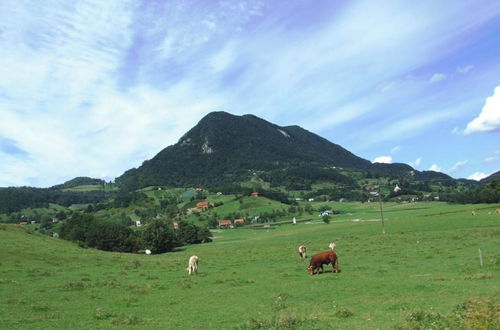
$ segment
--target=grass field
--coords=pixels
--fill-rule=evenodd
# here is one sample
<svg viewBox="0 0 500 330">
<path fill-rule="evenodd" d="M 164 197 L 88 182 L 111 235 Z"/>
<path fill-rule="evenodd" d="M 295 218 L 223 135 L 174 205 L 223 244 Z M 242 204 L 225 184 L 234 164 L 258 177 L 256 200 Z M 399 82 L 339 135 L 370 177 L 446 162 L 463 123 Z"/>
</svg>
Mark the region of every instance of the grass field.
<svg viewBox="0 0 500 330">
<path fill-rule="evenodd" d="M 281 225 L 272 230 L 243 229 L 214 231 L 214 243 L 189 246 L 177 252 L 160 255 L 141 255 L 112 253 L 80 248 L 72 243 L 32 233 L 23 226 L 0 224 L 0 329 L 173 329 L 177 328 L 240 329 L 389 329 L 415 322 L 448 315 L 459 305 L 471 299 L 479 305 L 472 317 L 487 319 L 470 325 L 499 326 L 500 215 L 495 213 L 495 205 L 453 205 L 431 202 L 411 204 L 385 204 L 384 213 L 386 234 L 382 236 L 378 204 L 347 203 L 335 206 L 343 212 L 326 224 L 317 219 L 295 225 Z M 298 260 L 297 246 L 304 244 L 308 247 L 308 255 L 326 250 L 330 241 L 337 243 L 341 272 L 335 275 L 327 265 L 323 274 L 312 276 L 306 273 L 307 261 Z M 199 273 L 189 278 L 185 269 L 189 256 L 194 254 L 200 256 Z M 471 209 L 479 209 L 477 216 L 471 216 Z M 479 262 L 479 248 L 482 254 L 483 266 Z"/>
</svg>

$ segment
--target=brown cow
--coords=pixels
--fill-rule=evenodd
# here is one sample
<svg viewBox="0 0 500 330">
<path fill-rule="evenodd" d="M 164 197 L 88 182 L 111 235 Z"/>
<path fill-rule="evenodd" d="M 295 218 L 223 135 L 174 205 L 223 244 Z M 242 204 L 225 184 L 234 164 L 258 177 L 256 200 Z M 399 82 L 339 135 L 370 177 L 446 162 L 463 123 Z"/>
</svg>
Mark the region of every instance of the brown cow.
<svg viewBox="0 0 500 330">
<path fill-rule="evenodd" d="M 310 263 L 307 269 L 310 275 L 319 274 L 319 269 L 323 270 L 323 265 L 332 264 L 333 272 L 338 273 L 341 271 L 338 267 L 338 258 L 336 252 L 332 250 L 324 252 L 321 252 L 312 256 Z"/>
</svg>

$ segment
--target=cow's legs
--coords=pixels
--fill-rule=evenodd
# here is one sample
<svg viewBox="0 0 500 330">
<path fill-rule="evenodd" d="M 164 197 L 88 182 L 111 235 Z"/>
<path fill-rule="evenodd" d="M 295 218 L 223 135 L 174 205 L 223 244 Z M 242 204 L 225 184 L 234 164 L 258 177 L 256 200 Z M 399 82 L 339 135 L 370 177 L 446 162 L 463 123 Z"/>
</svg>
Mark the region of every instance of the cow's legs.
<svg viewBox="0 0 500 330">
<path fill-rule="evenodd" d="M 338 257 L 333 264 L 332 262 L 333 272 L 338 273 L 340 272 L 338 262 Z"/>
</svg>

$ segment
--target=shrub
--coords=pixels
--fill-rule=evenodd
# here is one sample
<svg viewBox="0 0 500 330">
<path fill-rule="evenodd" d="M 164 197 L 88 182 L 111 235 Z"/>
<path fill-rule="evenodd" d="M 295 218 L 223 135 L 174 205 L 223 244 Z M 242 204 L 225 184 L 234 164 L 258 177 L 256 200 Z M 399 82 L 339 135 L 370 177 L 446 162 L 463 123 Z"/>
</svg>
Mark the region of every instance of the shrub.
<svg viewBox="0 0 500 330">
<path fill-rule="evenodd" d="M 420 310 L 414 311 L 408 314 L 404 324 L 397 327 L 397 329 L 500 329 L 500 303 L 491 298 L 472 298 L 461 304 L 457 305 L 453 311 L 445 315 L 442 315 L 436 312 L 427 312 Z"/>
</svg>

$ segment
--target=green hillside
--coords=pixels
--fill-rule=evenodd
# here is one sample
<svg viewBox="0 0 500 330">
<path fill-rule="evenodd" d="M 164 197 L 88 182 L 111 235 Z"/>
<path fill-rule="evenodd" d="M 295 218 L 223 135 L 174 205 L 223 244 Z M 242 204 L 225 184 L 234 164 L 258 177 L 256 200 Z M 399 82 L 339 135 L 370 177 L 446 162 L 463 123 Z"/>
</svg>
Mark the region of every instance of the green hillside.
<svg viewBox="0 0 500 330">
<path fill-rule="evenodd" d="M 282 225 L 273 230 L 214 230 L 214 243 L 187 246 L 174 253 L 155 255 L 112 253 L 80 248 L 72 243 L 34 233 L 19 225 L 0 225 L 0 329 L 108 329 L 112 328 L 157 329 L 186 328 L 225 329 L 291 328 L 300 329 L 386 329 L 401 326 L 405 328 L 451 328 L 498 328 L 500 323 L 498 280 L 500 273 L 498 242 L 500 236 L 499 215 L 494 212 L 499 205 L 449 205 L 442 203 L 431 202 L 407 204 L 388 203 L 384 205 L 386 235 L 381 235 L 380 213 L 376 203 L 337 203 L 333 206 L 342 212 L 334 217 L 328 225 L 318 219 L 293 225 Z M 332 240 L 337 244 L 341 273 L 333 274 L 329 265 L 323 274 L 312 276 L 306 273 L 307 261 L 299 260 L 296 249 L 301 244 L 308 246 L 308 255 L 325 250 Z M 188 278 L 185 269 L 190 255 L 200 256 L 199 274 Z M 477 216 L 470 215 L 472 208 L 477 210 Z M 482 255 L 482 268 L 479 261 L 479 249 Z"/>
</svg>

